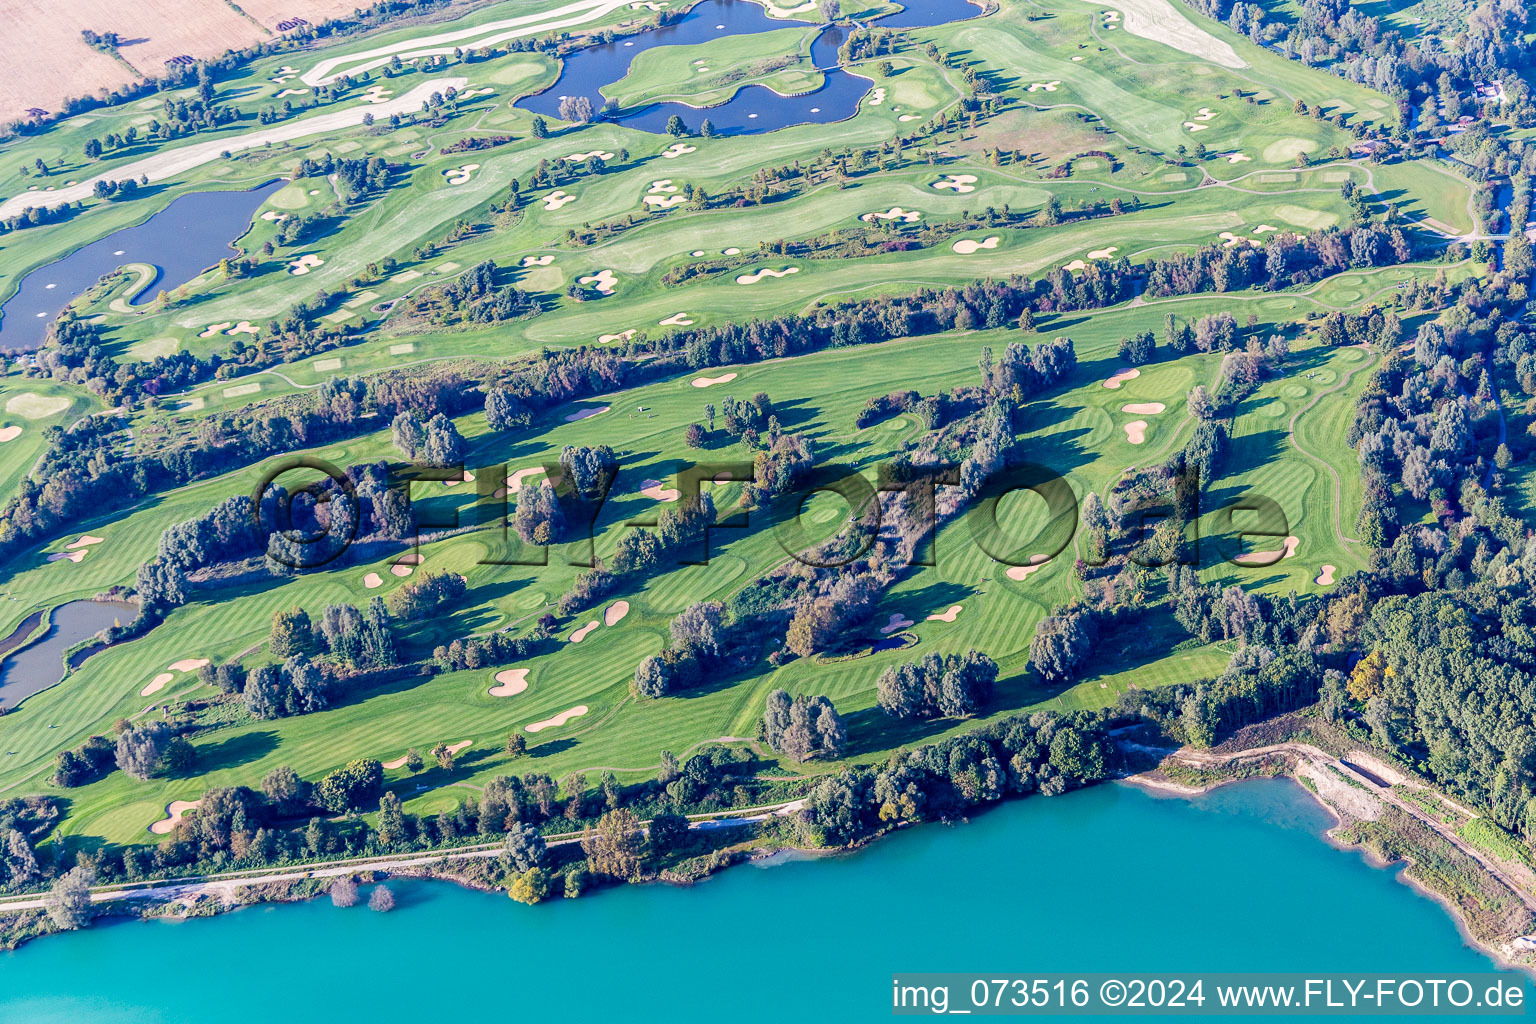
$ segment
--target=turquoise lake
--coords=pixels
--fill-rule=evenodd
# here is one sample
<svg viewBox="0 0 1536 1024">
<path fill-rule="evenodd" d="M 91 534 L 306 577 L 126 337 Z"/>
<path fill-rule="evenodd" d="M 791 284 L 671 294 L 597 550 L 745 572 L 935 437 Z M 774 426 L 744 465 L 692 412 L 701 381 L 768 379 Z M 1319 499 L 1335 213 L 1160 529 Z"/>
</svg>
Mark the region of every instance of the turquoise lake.
<svg viewBox="0 0 1536 1024">
<path fill-rule="evenodd" d="M 388 915 L 323 902 L 249 908 L 210 921 L 102 924 L 70 936 L 47 938 L 0 957 L 0 1019 L 40 1024 L 121 1021 L 199 1024 L 230 1021 L 623 1020 L 870 1020 L 887 1018 L 892 971 L 1487 971 L 1493 963 L 1465 945 L 1451 919 L 1436 904 L 1320 836 L 1332 818 L 1289 781 L 1257 780 L 1228 787 L 1194 800 L 1160 797 L 1120 784 L 1006 804 L 959 826 L 918 826 L 845 857 L 784 859 L 732 869 L 694 888 L 625 887 L 532 908 L 444 883 L 393 883 L 399 906 Z"/>
</svg>

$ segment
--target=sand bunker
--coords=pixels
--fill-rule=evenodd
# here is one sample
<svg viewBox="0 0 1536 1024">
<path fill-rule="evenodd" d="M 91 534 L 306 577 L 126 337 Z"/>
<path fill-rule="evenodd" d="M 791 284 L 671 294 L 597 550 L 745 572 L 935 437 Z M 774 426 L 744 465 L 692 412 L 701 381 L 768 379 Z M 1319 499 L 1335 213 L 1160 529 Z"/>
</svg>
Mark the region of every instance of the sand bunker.
<svg viewBox="0 0 1536 1024">
<path fill-rule="evenodd" d="M 66 550 L 71 550 L 88 547 L 94 544 L 102 543 L 104 538 L 97 536 L 87 534 L 66 546 Z"/>
<path fill-rule="evenodd" d="M 590 632 L 598 628 L 600 624 L 598 620 L 594 619 L 589 621 L 588 623 L 571 634 L 567 641 L 573 644 L 582 642 Z"/>
<path fill-rule="evenodd" d="M 782 278 L 799 272 L 799 267 L 789 267 L 782 269 L 772 269 L 764 268 L 751 273 L 736 276 L 736 283 L 740 285 L 751 285 L 759 282 L 766 277 Z"/>
<path fill-rule="evenodd" d="M 876 87 L 871 91 L 867 102 L 869 106 L 878 106 L 884 103 L 886 96 L 886 89 L 883 87 Z"/>
<path fill-rule="evenodd" d="M 898 120 L 903 123 L 921 120 L 920 116 L 909 114 L 903 114 L 899 116 Z"/>
<path fill-rule="evenodd" d="M 197 670 L 210 664 L 210 659 L 206 658 L 187 658 L 173 662 L 168 666 L 170 670 L 178 672 L 188 672 Z"/>
<path fill-rule="evenodd" d="M 1217 116 L 1216 112 L 1211 111 L 1208 107 L 1201 107 L 1193 119 L 1200 122 L 1207 122 Z"/>
<path fill-rule="evenodd" d="M 542 475 L 547 471 L 542 467 L 528 467 L 517 471 L 506 478 L 507 490 L 512 493 L 519 492 L 525 480 L 531 477 Z"/>
<path fill-rule="evenodd" d="M 589 708 L 585 705 L 580 705 L 545 720 L 531 724 L 525 727 L 525 732 L 536 733 L 548 728 L 557 727 L 564 724 L 570 719 L 587 714 Z"/>
<path fill-rule="evenodd" d="M 732 372 L 719 376 L 713 377 L 703 376 L 696 378 L 691 382 L 693 387 L 699 388 L 703 388 L 718 384 L 730 382 L 737 379 L 738 373 Z"/>
<path fill-rule="evenodd" d="M 696 151 L 696 147 L 679 142 L 672 145 L 660 155 L 664 158 L 675 158 Z"/>
<path fill-rule="evenodd" d="M 932 183 L 931 187 L 935 189 L 951 189 L 958 193 L 969 193 L 975 190 L 974 183 L 978 181 L 977 176 L 966 174 L 946 175 L 945 179 Z"/>
<path fill-rule="evenodd" d="M 1254 229 L 1254 234 L 1261 234 L 1278 231 L 1279 229 L 1272 225 L 1262 224 Z"/>
<path fill-rule="evenodd" d="M 1322 586 L 1331 586 L 1335 581 L 1334 575 L 1337 570 L 1337 566 L 1330 564 L 1324 564 L 1321 568 L 1322 570 L 1320 574 L 1315 580 L 1316 584 Z"/>
<path fill-rule="evenodd" d="M 406 577 L 412 574 L 414 567 L 424 562 L 424 557 L 417 554 L 408 553 L 399 557 L 391 567 L 391 574 L 400 577 Z"/>
<path fill-rule="evenodd" d="M 524 267 L 547 266 L 553 263 L 555 258 L 553 255 L 543 255 L 541 256 L 528 256 L 524 258 L 521 265 Z"/>
<path fill-rule="evenodd" d="M 582 162 L 594 157 L 604 160 L 611 160 L 615 158 L 615 154 L 611 152 L 599 150 L 594 150 L 588 152 L 572 154 L 565 158 L 569 161 L 576 162 Z"/>
<path fill-rule="evenodd" d="M 880 632 L 887 635 L 898 630 L 914 625 L 915 622 L 901 613 L 892 613 L 887 624 L 884 626 L 880 627 Z"/>
<path fill-rule="evenodd" d="M 577 197 L 558 189 L 543 197 L 544 208 L 548 211 L 557 211 Z"/>
<path fill-rule="evenodd" d="M 1121 412 L 1134 415 L 1156 415 L 1165 411 L 1165 404 L 1158 402 L 1132 403 L 1122 406 Z"/>
<path fill-rule="evenodd" d="M 673 183 L 673 179 L 661 179 L 653 182 L 648 191 L 657 194 L 670 194 L 675 193 L 679 190 Z"/>
<path fill-rule="evenodd" d="M 262 220 L 276 223 L 288 219 L 288 214 L 270 210 L 265 212 L 261 216 Z"/>
<path fill-rule="evenodd" d="M 1293 556 L 1300 539 L 1294 536 L 1287 536 L 1282 550 L 1278 550 L 1258 552 L 1240 556 L 1234 560 L 1240 565 L 1268 565 Z"/>
<path fill-rule="evenodd" d="M 578 284 L 591 285 L 600 293 L 606 295 L 612 295 L 614 291 L 617 281 L 615 274 L 611 269 L 604 269 L 592 275 L 578 278 Z"/>
<path fill-rule="evenodd" d="M 969 239 L 963 239 L 955 242 L 952 246 L 953 251 L 959 254 L 966 255 L 973 254 L 980 250 L 997 248 L 1000 241 L 1000 236 L 990 236 L 981 241 L 977 241 Z"/>
<path fill-rule="evenodd" d="M 1192 133 L 1200 131 L 1207 130 L 1209 126 L 1204 124 L 1200 124 L 1192 121 L 1184 121 L 1183 126 Z"/>
<path fill-rule="evenodd" d="M 456 743 L 447 746 L 447 750 L 450 755 L 455 755 L 461 751 L 468 748 L 472 745 L 472 740 L 467 740 Z"/>
<path fill-rule="evenodd" d="M 685 312 L 680 312 L 659 321 L 659 326 L 691 326 L 695 321 Z"/>
<path fill-rule="evenodd" d="M 473 172 L 479 169 L 480 165 L 476 163 L 467 163 L 458 167 L 448 169 L 442 172 L 450 185 L 456 186 L 468 183 L 471 179 Z"/>
<path fill-rule="evenodd" d="M 16 425 L 10 425 L 0 429 L 0 443 L 7 443 L 19 437 L 23 431 L 23 427 Z"/>
<path fill-rule="evenodd" d="M 1261 245 L 1261 241 L 1257 239 L 1240 236 L 1228 231 L 1224 231 L 1220 233 L 1219 237 L 1223 239 L 1223 248 L 1232 248 L 1241 244 L 1247 244 L 1251 246 L 1257 247 Z"/>
<path fill-rule="evenodd" d="M 1063 269 L 1069 271 L 1079 271 L 1087 269 L 1087 263 L 1082 259 L 1076 259 L 1065 265 Z"/>
<path fill-rule="evenodd" d="M 624 600 L 620 600 L 615 602 L 606 609 L 604 616 L 604 625 L 611 627 L 621 621 L 630 611 L 630 603 Z"/>
<path fill-rule="evenodd" d="M 957 616 L 964 608 L 961 604 L 952 605 L 943 612 L 928 615 L 926 620 L 933 621 L 954 622 Z"/>
<path fill-rule="evenodd" d="M 308 274 L 314 268 L 324 265 L 325 261 L 313 254 L 305 254 L 297 259 L 289 262 L 290 273 L 296 276 Z"/>
<path fill-rule="evenodd" d="M 610 406 L 605 406 L 581 409 L 566 416 L 565 422 L 574 422 L 602 414 L 610 410 Z"/>
<path fill-rule="evenodd" d="M 368 88 L 361 97 L 364 101 L 375 104 L 385 103 L 387 99 L 393 95 L 393 91 L 386 89 L 381 85 L 375 85 Z"/>
<path fill-rule="evenodd" d="M 1140 370 L 1133 368 L 1120 370 L 1103 382 L 1103 387 L 1114 390 L 1119 389 L 1124 382 L 1134 379 L 1140 376 Z"/>
<path fill-rule="evenodd" d="M 1006 576 L 1010 579 L 1016 581 L 1022 581 L 1030 575 L 1044 567 L 1050 560 L 1049 556 L 1037 554 L 1030 557 L 1029 564 L 1022 566 L 1013 566 L 1006 570 Z"/>
<path fill-rule="evenodd" d="M 223 322 L 209 325 L 204 331 L 199 334 L 199 338 L 208 338 L 216 336 L 233 326 L 233 322 Z"/>
<path fill-rule="evenodd" d="M 247 320 L 241 320 L 236 324 L 225 332 L 227 336 L 242 335 L 240 334 L 256 336 L 260 334 L 260 329 Z"/>
<path fill-rule="evenodd" d="M 70 552 L 61 552 L 48 555 L 46 559 L 48 562 L 67 561 L 78 563 L 84 558 L 87 552 L 84 549 Z"/>
<path fill-rule="evenodd" d="M 685 204 L 688 200 L 684 196 L 678 195 L 665 196 L 655 195 L 647 195 L 643 197 L 643 204 L 654 208 L 668 209 L 674 206 Z"/>
<path fill-rule="evenodd" d="M 383 581 L 379 574 L 372 572 L 366 574 L 363 580 L 365 588 L 370 589 L 375 589 L 381 586 Z"/>
<path fill-rule="evenodd" d="M 507 697 L 514 696 L 527 690 L 528 686 L 527 678 L 529 669 L 508 669 L 497 672 L 494 677 L 496 684 L 487 691 L 490 695 L 496 697 Z"/>
<path fill-rule="evenodd" d="M 1228 155 L 1226 159 L 1231 164 L 1237 164 L 1243 162 L 1249 162 L 1253 159 L 1246 154 L 1241 152 L 1235 152 Z"/>
<path fill-rule="evenodd" d="M 640 489 L 641 494 L 654 500 L 666 502 L 676 501 L 680 496 L 679 491 L 673 488 L 664 487 L 660 481 L 647 479 L 642 481 Z"/>
<path fill-rule="evenodd" d="M 150 683 L 141 689 L 140 694 L 141 697 L 147 697 L 152 695 L 160 690 L 174 679 L 174 674 L 169 672 L 163 672 L 154 676 Z"/>
<path fill-rule="evenodd" d="M 1108 259 L 1113 258 L 1114 254 L 1119 251 L 1119 247 L 1115 246 L 1111 246 L 1102 249 L 1092 250 L 1087 254 L 1087 258 L 1091 260 Z"/>
<path fill-rule="evenodd" d="M 1029 92 L 1042 91 L 1051 92 L 1055 92 L 1061 84 L 1060 80 L 1055 80 L 1047 83 L 1031 83 L 1028 89 Z"/>
<path fill-rule="evenodd" d="M 409 758 L 409 753 L 392 760 L 381 763 L 381 767 L 387 770 L 396 770 L 405 766 Z"/>
<path fill-rule="evenodd" d="M 862 215 L 860 219 L 871 224 L 874 220 L 900 220 L 907 223 L 912 223 L 921 219 L 922 215 L 918 210 L 905 210 L 897 205 L 884 212 L 871 212 Z"/>
<path fill-rule="evenodd" d="M 1148 425 L 1146 420 L 1136 420 L 1124 425 L 1124 429 L 1126 433 L 1129 444 L 1138 445 L 1145 443 L 1145 431 Z"/>
<path fill-rule="evenodd" d="M 200 806 L 202 801 L 201 799 L 194 801 L 172 801 L 167 808 L 167 817 L 150 825 L 149 830 L 153 833 L 159 835 L 166 835 L 171 833 L 179 823 L 185 813 Z"/>
</svg>

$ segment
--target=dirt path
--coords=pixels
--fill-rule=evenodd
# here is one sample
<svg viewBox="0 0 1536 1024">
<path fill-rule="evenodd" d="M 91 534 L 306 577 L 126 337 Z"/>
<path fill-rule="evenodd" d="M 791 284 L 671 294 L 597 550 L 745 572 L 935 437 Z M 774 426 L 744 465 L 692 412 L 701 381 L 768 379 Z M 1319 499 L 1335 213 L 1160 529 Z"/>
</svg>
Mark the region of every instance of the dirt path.
<svg viewBox="0 0 1536 1024">
<path fill-rule="evenodd" d="M 499 842 L 435 851 L 390 855 L 341 861 L 319 861 L 277 870 L 256 869 L 179 879 L 163 879 L 125 885 L 92 887 L 91 902 L 108 903 L 129 900 L 155 900 L 190 899 L 211 894 L 227 904 L 234 904 L 242 887 L 287 883 L 311 879 L 338 877 L 368 871 L 389 872 L 458 860 L 482 859 L 499 856 L 505 847 Z M 690 829 L 703 830 L 742 826 L 793 813 L 803 807 L 804 799 L 738 810 L 690 815 Z M 46 907 L 46 896 L 28 896 L 0 899 L 0 913 L 40 909 Z M 578 843 L 587 833 L 583 831 L 545 836 L 548 847 Z M 642 831 L 649 822 L 641 822 Z"/>
</svg>

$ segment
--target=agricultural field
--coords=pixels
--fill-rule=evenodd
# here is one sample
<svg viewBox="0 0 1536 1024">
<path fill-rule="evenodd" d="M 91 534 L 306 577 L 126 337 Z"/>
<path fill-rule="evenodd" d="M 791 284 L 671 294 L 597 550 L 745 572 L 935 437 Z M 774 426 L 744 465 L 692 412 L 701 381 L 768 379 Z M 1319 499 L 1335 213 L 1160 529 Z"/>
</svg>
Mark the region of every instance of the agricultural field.
<svg viewBox="0 0 1536 1024">
<path fill-rule="evenodd" d="M 140 616 L 0 716 L 0 794 L 64 797 L 66 810 L 48 841 L 65 850 L 157 844 L 178 805 L 291 768 L 308 783 L 369 760 L 410 816 L 440 815 L 499 777 L 543 772 L 562 785 L 645 784 L 669 760 L 720 744 L 751 755 L 756 773 L 742 800 L 1035 712 L 1089 715 L 1145 693 L 1222 677 L 1234 655 L 1231 637 L 1195 634 L 1178 615 L 1171 575 L 1128 561 L 1129 533 L 1059 518 L 1033 490 L 1006 494 L 981 522 L 971 494 L 941 506 L 928 564 L 901 564 L 891 526 L 885 564 L 849 563 L 872 581 L 857 614 L 806 649 L 791 624 L 833 590 L 840 572 L 800 561 L 859 534 L 870 504 L 820 488 L 788 512 L 764 482 L 795 444 L 871 493 L 890 466 L 981 465 L 982 433 L 1001 428 L 1009 461 L 1048 467 L 1079 505 L 1111 499 L 1198 455 L 1216 424 L 1224 441 L 1186 526 L 1188 585 L 1316 603 L 1374 564 L 1354 425 L 1358 403 L 1419 330 L 1497 272 L 1458 242 L 1480 239 L 1471 182 L 1430 156 L 1352 154 L 1359 138 L 1390 135 L 1399 114 L 1390 97 L 1274 54 L 1180 3 L 1037 0 L 938 4 L 927 28 L 842 27 L 839 78 L 858 93 L 845 119 L 818 121 L 833 72 L 810 59 L 823 17 L 813 4 L 767 12 L 782 28 L 646 50 L 576 118 L 532 111 L 582 46 L 614 48 L 691 5 L 594 2 L 470 4 L 460 13 L 273 47 L 195 83 L 82 113 L 0 142 L 0 218 L 44 205 L 61 211 L 0 234 L 0 301 L 89 245 L 143 228 L 181 197 L 215 191 L 247 227 L 186 280 L 165 279 L 151 249 L 82 284 L 40 350 L 8 352 L 0 389 L 0 636 L 67 602 L 107 595 L 139 601 Z M 224 558 L 166 532 L 277 479 L 293 492 L 320 480 L 315 468 L 427 462 L 441 472 L 408 485 L 410 530 L 364 528 L 351 549 L 317 567 L 285 568 L 262 545 Z M 995 688 L 965 713 L 902 717 L 880 706 L 881 676 L 920 658 L 974 653 L 995 663 Z M 182 767 L 64 784 L 59 752 L 162 722 L 196 752 Z M 529 541 L 512 528 L 572 457 L 614 460 L 589 531 Z M 684 505 L 690 467 L 717 520 L 689 546 L 617 576 L 596 599 L 566 598 Z M 333 696 L 301 711 L 274 713 L 213 679 L 220 665 L 271 674 L 300 650 L 326 673 Z M 760 729 L 772 693 L 829 698 L 846 734 L 835 756 L 792 757 Z M 382 598 L 396 660 L 361 671 L 319 639 L 326 608 L 368 609 Z M 648 694 L 636 674 L 678 654 L 682 622 L 704 602 L 727 638 L 692 683 Z M 1068 609 L 1117 609 L 1067 673 L 1041 667 L 1034 640 Z M 787 127 L 701 133 L 702 122 L 758 95 L 760 85 L 790 106 Z M 276 9 L 214 5 L 253 36 L 218 35 L 219 47 L 265 40 Z M 625 114 L 661 101 L 694 109 L 672 132 L 642 131 Z M 213 103 L 224 113 L 171 139 L 151 134 L 177 107 Z M 452 665 L 450 645 L 518 640 L 517 655 Z M 406 613 L 413 588 L 451 577 L 462 590 L 425 613 Z M 1058 339 L 1071 339 L 1065 366 L 1017 369 Z M 1261 495 L 1280 519 L 1253 526 L 1230 509 Z M 274 631 L 294 608 L 314 623 L 297 642 Z M 176 587 L 146 594 L 153 571 L 180 558 Z M 761 396 L 761 420 L 737 429 L 728 410 Z M 1430 515 L 1431 501 L 1395 495 L 1405 522 Z M 524 416 L 489 414 L 491 395 L 510 395 Z M 144 52 L 208 50 L 159 37 Z M 1340 336 L 1331 325 L 1359 319 L 1371 336 Z M 865 419 L 872 399 L 917 393 Z M 424 769 L 406 756 L 452 746 Z M 406 443 L 417 411 L 430 443 Z M 1301 265 L 1343 246 L 1343 264 Z"/>
</svg>

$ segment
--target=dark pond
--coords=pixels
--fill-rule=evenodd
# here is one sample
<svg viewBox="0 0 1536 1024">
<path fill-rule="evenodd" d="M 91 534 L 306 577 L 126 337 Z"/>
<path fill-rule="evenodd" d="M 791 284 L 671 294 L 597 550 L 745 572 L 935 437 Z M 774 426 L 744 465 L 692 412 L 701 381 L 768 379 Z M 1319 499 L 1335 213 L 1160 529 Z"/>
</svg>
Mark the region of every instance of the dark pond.
<svg viewBox="0 0 1536 1024">
<path fill-rule="evenodd" d="M 68 649 L 118 622 L 127 623 L 137 615 L 137 606 L 126 602 L 77 600 L 53 609 L 48 630 L 41 638 L 0 662 L 0 707 L 13 708 L 23 700 L 59 682 L 64 672 L 64 655 Z M 30 617 L 18 629 L 28 631 L 36 626 L 36 617 Z"/>
<path fill-rule="evenodd" d="M 17 293 L 0 308 L 0 352 L 34 351 L 42 345 L 47 327 L 67 305 L 107 273 L 132 262 L 154 266 L 159 274 L 139 293 L 136 305 L 152 301 L 161 287 L 175 288 L 227 257 L 238 254 L 230 243 L 246 233 L 260 204 L 285 183 L 279 180 L 248 191 L 198 192 L 180 196 L 142 224 L 122 229 L 22 278 Z"/>
<path fill-rule="evenodd" d="M 762 86 L 744 86 L 728 102 L 703 109 L 681 103 L 658 103 L 608 114 L 610 120 L 641 130 L 662 134 L 671 115 L 679 115 L 692 131 L 708 118 L 720 134 L 758 134 L 804 123 L 832 123 L 854 115 L 861 97 L 874 86 L 870 79 L 843 72 L 837 65 L 837 52 L 845 38 L 842 28 L 828 27 L 811 44 L 813 64 L 824 71 L 824 85 L 802 96 L 784 97 Z M 707 0 L 672 25 L 615 42 L 586 48 L 565 58 L 560 77 L 549 89 L 519 101 L 518 106 L 548 116 L 558 116 L 559 101 L 568 96 L 587 96 L 598 110 L 603 104 L 602 88 L 623 79 L 636 55 L 657 46 L 700 44 L 729 36 L 766 32 L 804 23 L 768 17 L 763 8 L 746 0 Z M 885 28 L 917 28 L 976 17 L 981 9 L 967 0 L 915 0 L 900 11 L 874 22 Z"/>
</svg>

